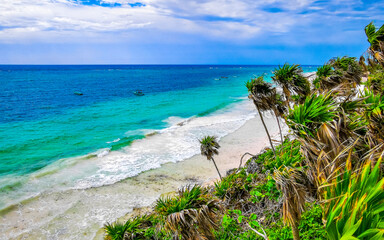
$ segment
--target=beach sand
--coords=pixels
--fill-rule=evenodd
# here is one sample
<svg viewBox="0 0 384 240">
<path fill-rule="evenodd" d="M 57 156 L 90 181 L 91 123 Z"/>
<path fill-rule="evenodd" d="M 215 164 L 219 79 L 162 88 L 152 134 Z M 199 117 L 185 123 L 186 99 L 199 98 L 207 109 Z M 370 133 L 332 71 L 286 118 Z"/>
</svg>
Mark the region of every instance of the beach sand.
<svg viewBox="0 0 384 240">
<path fill-rule="evenodd" d="M 211 183 L 217 179 L 218 175 L 212 162 L 200 155 L 196 155 L 181 162 L 164 164 L 159 168 L 144 172 L 138 175 L 108 186 L 79 190 L 70 190 L 62 192 L 46 193 L 16 206 L 1 214 L 0 219 L 0 239 L 103 239 L 103 232 L 99 229 L 107 222 L 111 222 L 132 212 L 136 209 L 143 208 L 139 211 L 144 211 L 153 205 L 156 199 L 161 195 L 173 192 L 180 187 L 189 184 L 204 184 Z M 225 136 L 219 142 L 221 146 L 219 155 L 214 157 L 223 177 L 227 170 L 238 167 L 241 156 L 246 152 L 256 154 L 261 150 L 269 145 L 267 137 L 260 119 L 258 115 L 248 121 L 236 131 Z M 265 119 L 269 130 L 275 140 L 279 140 L 278 129 L 275 117 L 267 113 Z M 250 102 L 250 108 L 254 108 Z"/>
</svg>

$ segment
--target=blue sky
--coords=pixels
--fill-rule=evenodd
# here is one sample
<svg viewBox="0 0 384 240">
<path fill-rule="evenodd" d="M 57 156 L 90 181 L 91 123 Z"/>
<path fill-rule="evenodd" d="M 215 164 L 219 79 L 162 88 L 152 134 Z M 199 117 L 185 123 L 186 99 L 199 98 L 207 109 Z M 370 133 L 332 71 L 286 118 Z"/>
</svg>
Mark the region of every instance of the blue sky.
<svg viewBox="0 0 384 240">
<path fill-rule="evenodd" d="M 304 64 L 322 64 L 332 57 L 344 55 L 359 56 L 364 53 L 368 46 L 363 28 L 372 20 L 378 26 L 384 24 L 384 0 L 377 1 L 339 0 L 330 1 L 298 0 L 263 0 L 152 0 L 133 1 L 121 0 L 14 0 L 3 2 L 0 6 L 0 64 L 282 64 L 286 62 Z"/>
</svg>

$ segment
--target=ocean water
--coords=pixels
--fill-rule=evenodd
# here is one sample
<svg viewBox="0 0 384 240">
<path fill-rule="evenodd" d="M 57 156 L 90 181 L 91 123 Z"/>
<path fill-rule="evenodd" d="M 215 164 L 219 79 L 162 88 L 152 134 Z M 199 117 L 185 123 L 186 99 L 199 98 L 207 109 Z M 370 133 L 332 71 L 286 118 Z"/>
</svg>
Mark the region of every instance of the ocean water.
<svg viewBox="0 0 384 240">
<path fill-rule="evenodd" d="M 277 66 L 185 66 L 119 65 L 105 66 L 98 65 L 88 66 L 8 66 L 2 65 L 0 69 L 0 190 L 0 209 L 47 191 L 57 191 L 74 188 L 79 189 L 111 184 L 144 171 L 159 167 L 164 163 L 181 161 L 198 153 L 198 138 L 208 133 L 221 137 L 237 129 L 252 115 L 240 104 L 246 100 L 247 93 L 244 83 L 256 75 L 265 74 L 268 82 L 272 71 Z M 145 96 L 137 96 L 132 93 L 138 89 L 144 90 Z M 316 67 L 306 66 L 304 72 L 314 71 Z M 84 95 L 75 95 L 79 91 Z"/>
</svg>

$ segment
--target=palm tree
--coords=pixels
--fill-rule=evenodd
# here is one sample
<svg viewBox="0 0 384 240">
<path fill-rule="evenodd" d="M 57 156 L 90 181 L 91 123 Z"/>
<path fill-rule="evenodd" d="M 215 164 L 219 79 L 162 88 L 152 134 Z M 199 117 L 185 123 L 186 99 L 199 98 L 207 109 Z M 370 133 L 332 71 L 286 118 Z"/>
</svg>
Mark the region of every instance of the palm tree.
<svg viewBox="0 0 384 240">
<path fill-rule="evenodd" d="M 341 58 L 339 57 L 331 59 L 328 64 L 334 69 L 334 74 L 331 75 L 330 78 L 335 77 L 340 79 L 340 83 L 348 84 L 349 89 L 350 88 L 360 84 L 361 82 L 361 78 L 363 73 L 363 69 L 362 68 L 355 57 L 351 57 L 345 56 Z"/>
<path fill-rule="evenodd" d="M 280 117 L 281 119 L 284 115 L 286 111 L 286 109 L 283 103 L 283 101 L 281 95 L 277 93 L 276 88 L 273 88 L 271 93 L 268 98 L 269 104 L 270 102 L 270 107 L 274 113 L 274 114 L 276 118 L 279 129 L 281 140 L 282 144 L 284 142 L 280 122 Z"/>
<path fill-rule="evenodd" d="M 305 204 L 307 200 L 307 194 L 309 182 L 305 174 L 297 169 L 288 167 L 286 167 L 283 171 L 277 170 L 274 171 L 274 179 L 278 188 L 282 193 L 283 203 L 283 220 L 287 223 L 292 227 L 292 231 L 294 240 L 300 240 L 298 225 L 301 215 L 305 210 Z"/>
<path fill-rule="evenodd" d="M 280 67 L 273 72 L 274 76 L 272 78 L 274 82 L 282 88 L 285 95 L 287 108 L 290 109 L 290 101 L 292 100 L 291 93 L 293 90 L 298 95 L 302 101 L 310 92 L 310 86 L 309 82 L 302 74 L 303 70 L 300 66 L 296 64 L 290 65 L 286 63 L 281 67 Z"/>
<path fill-rule="evenodd" d="M 376 28 L 372 21 L 371 23 L 366 26 L 365 28 L 365 32 L 368 39 L 367 39 L 370 44 L 369 50 L 368 50 L 371 54 L 377 61 L 383 65 L 384 65 L 384 25 L 382 25 L 376 32 Z"/>
<path fill-rule="evenodd" d="M 206 136 L 199 140 L 200 144 L 201 155 L 206 156 L 207 158 L 207 160 L 212 160 L 220 178 L 221 180 L 222 178 L 222 177 L 218 168 L 213 157 L 214 155 L 218 155 L 219 154 L 218 150 L 220 147 L 220 146 L 216 140 L 216 137 L 214 136 Z"/>
<path fill-rule="evenodd" d="M 269 101 L 268 101 L 273 93 L 271 84 L 265 82 L 263 78 L 263 76 L 259 76 L 259 77 L 252 79 L 246 83 L 246 86 L 248 90 L 249 94 L 248 98 L 252 100 L 256 108 L 261 119 L 263 125 L 268 137 L 270 144 L 276 158 L 276 154 L 275 149 L 273 145 L 272 140 L 263 118 L 262 111 L 267 111 L 271 110 L 271 106 Z"/>
<path fill-rule="evenodd" d="M 317 68 L 316 76 L 317 76 L 315 80 L 313 82 L 315 89 L 318 89 L 323 91 L 327 89 L 329 89 L 325 85 L 327 82 L 327 78 L 331 76 L 333 72 L 333 70 L 331 66 L 327 64 L 324 65 Z"/>
</svg>

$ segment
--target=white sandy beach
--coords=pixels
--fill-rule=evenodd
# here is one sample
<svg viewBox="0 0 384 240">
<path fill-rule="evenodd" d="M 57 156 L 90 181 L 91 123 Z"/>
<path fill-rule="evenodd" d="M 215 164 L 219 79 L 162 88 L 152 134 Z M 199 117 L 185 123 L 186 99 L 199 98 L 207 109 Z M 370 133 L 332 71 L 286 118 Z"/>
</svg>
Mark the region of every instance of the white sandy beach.
<svg viewBox="0 0 384 240">
<path fill-rule="evenodd" d="M 0 239 L 103 239 L 103 234 L 100 230 L 104 223 L 114 221 L 138 208 L 151 206 L 160 195 L 172 192 L 184 185 L 197 183 L 201 184 L 211 182 L 218 178 L 214 165 L 201 155 L 196 155 L 182 162 L 164 164 L 159 168 L 144 172 L 136 176 L 111 185 L 81 190 L 69 190 L 61 192 L 48 193 L 27 201 L 2 213 L 0 228 L 2 235 Z M 237 130 L 220 139 L 220 153 L 215 159 L 223 176 L 230 169 L 238 167 L 240 158 L 245 152 L 256 153 L 268 146 L 267 137 L 259 117 L 258 116 L 249 120 Z M 275 118 L 267 113 L 264 118 L 274 139 L 279 140 L 277 123 Z M 254 112 L 254 107 L 249 101 L 247 107 Z"/>
</svg>

